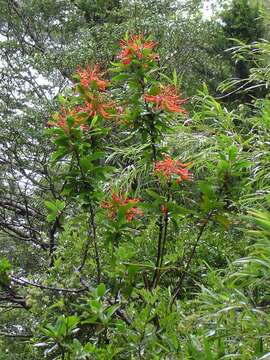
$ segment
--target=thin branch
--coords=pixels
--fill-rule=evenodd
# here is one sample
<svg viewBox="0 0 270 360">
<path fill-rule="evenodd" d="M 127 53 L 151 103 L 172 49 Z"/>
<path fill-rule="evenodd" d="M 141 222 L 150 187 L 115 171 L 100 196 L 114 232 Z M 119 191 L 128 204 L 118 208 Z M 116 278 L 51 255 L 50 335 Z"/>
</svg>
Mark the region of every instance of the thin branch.
<svg viewBox="0 0 270 360">
<path fill-rule="evenodd" d="M 75 293 L 79 293 L 83 292 L 88 291 L 88 288 L 86 287 L 80 289 L 76 289 L 62 288 L 48 286 L 36 283 L 31 282 L 25 279 L 19 278 L 12 276 L 9 277 L 14 281 L 14 282 L 23 286 L 30 286 L 39 288 L 45 290 L 53 291 L 58 292 Z"/>
<path fill-rule="evenodd" d="M 0 224 L 0 229 L 7 234 L 15 239 L 22 240 L 22 241 L 31 242 L 35 244 L 36 245 L 40 246 L 43 250 L 47 250 L 48 246 L 48 244 L 41 242 L 40 242 L 33 238 L 29 236 L 17 228 L 12 225 L 8 224 L 7 222 L 1 221 Z M 10 230 L 11 232 L 7 231 Z"/>
<path fill-rule="evenodd" d="M 152 286 L 150 287 L 154 288 L 156 286 L 156 282 L 158 271 L 158 267 L 159 269 L 161 255 L 162 247 L 163 229 L 164 226 L 163 221 L 163 216 L 161 216 L 159 220 L 159 235 L 158 240 L 157 253 L 156 260 L 155 269 L 152 281 Z"/>
<path fill-rule="evenodd" d="M 95 253 L 95 258 L 97 269 L 97 282 L 100 283 L 101 277 L 101 270 L 99 253 L 98 249 L 96 233 L 95 216 L 93 209 L 92 203 L 89 204 L 89 209 L 90 213 L 89 220 L 90 227 L 88 233 L 88 238 L 86 242 L 85 246 L 81 263 L 78 269 L 78 272 L 82 270 L 85 264 L 87 257 L 89 249 L 91 238 L 92 236 L 93 240 Z M 87 181 L 82 167 L 80 163 L 79 153 L 78 152 L 75 146 L 74 147 L 74 152 L 77 162 L 77 164 L 81 174 L 83 182 L 87 185 L 89 185 Z"/>
<path fill-rule="evenodd" d="M 25 334 L 13 333 L 9 333 L 1 331 L 0 332 L 0 336 L 11 337 L 26 338 L 30 338 L 33 336 L 30 334 Z"/>
<path fill-rule="evenodd" d="M 166 213 L 164 219 L 163 237 L 162 242 L 160 258 L 159 264 L 157 268 L 156 269 L 156 274 L 155 281 L 153 285 L 153 287 L 156 287 L 159 281 L 161 272 L 161 269 L 163 262 L 164 255 L 166 242 L 167 238 L 168 222 L 168 213 Z"/>
<path fill-rule="evenodd" d="M 191 252 L 189 256 L 185 267 L 179 279 L 170 303 L 170 308 L 171 308 L 175 301 L 182 288 L 183 283 L 186 276 L 190 267 L 191 263 L 196 251 L 197 247 L 202 236 L 206 228 L 206 227 L 210 220 L 213 214 L 214 210 L 213 210 L 209 212 L 209 213 L 202 223 L 200 227 L 199 232 L 197 236 L 197 238 L 194 244 Z"/>
</svg>

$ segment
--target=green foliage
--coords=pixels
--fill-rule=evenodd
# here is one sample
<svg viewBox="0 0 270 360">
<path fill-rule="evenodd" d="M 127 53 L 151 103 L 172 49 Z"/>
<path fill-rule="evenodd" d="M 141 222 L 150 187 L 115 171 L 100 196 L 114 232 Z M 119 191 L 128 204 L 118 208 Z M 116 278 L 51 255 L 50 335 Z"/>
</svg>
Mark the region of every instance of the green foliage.
<svg viewBox="0 0 270 360">
<path fill-rule="evenodd" d="M 196 2 L 182 3 L 183 17 L 173 1 L 135 1 L 131 2 L 105 1 L 47 1 L 42 4 L 32 1 L 3 3 L 12 13 L 2 13 L 3 21 L 17 30 L 22 23 L 28 32 L 28 19 L 35 19 L 27 38 L 22 39 L 5 27 L 7 37 L 2 48 L 13 45 L 17 56 L 22 52 L 24 61 L 56 81 L 53 69 L 57 69 L 70 78 L 72 70 L 79 64 L 100 60 L 100 67 L 86 66 L 78 69 L 73 81 L 63 94 L 52 99 L 52 92 L 44 109 L 33 94 L 25 99 L 17 99 L 16 107 L 23 110 L 3 117 L 4 125 L 18 119 L 17 126 L 3 126 L 8 152 L 4 165 L 6 177 L 1 193 L 1 228 L 5 235 L 1 249 L 0 274 L 1 326 L 0 359 L 151 359 L 245 359 L 266 359 L 269 355 L 269 263 L 270 245 L 269 184 L 269 123 L 270 108 L 267 90 L 268 86 L 269 47 L 266 40 L 233 48 L 235 59 L 249 63 L 248 86 L 263 88 L 254 101 L 242 96 L 235 102 L 224 103 L 210 94 L 222 73 L 229 71 L 225 59 L 220 71 L 211 38 L 220 36 L 222 27 L 243 41 L 241 33 L 257 14 L 258 9 L 243 1 L 235 1 L 224 14 L 227 24 L 210 23 L 201 19 Z M 32 105 L 40 114 L 51 113 L 46 118 L 47 129 L 42 133 L 38 117 L 30 113 Z M 196 93 L 190 101 L 181 97 L 179 91 L 180 84 L 184 93 Z M 160 40 L 158 44 L 142 32 L 152 33 Z M 36 45 L 26 44 L 23 52 L 19 44 L 29 39 Z M 51 44 L 41 58 L 43 42 Z M 106 59 L 112 68 L 108 72 L 104 70 Z M 207 38 L 201 29 L 205 24 L 209 33 Z M 125 33 L 119 46 L 114 40 Z M 15 127 L 19 137 L 10 137 Z M 232 84 L 225 84 L 223 89 L 227 91 Z M 215 56 L 210 53 L 203 58 L 210 47 Z M 238 18 L 238 10 L 244 17 L 243 21 Z M 118 48 L 116 57 L 111 51 Z M 203 69 L 195 70 L 203 62 Z M 23 74 L 17 69 L 18 79 Z M 208 77 L 207 69 L 214 70 Z M 136 29 L 141 35 L 133 36 Z M 186 15 L 192 9 L 192 17 Z M 199 86 L 203 79 L 207 84 Z"/>
<path fill-rule="evenodd" d="M 47 217 L 47 221 L 51 222 L 55 220 L 61 213 L 64 210 L 65 206 L 65 202 L 59 201 L 61 200 L 56 200 L 55 202 L 45 201 L 45 205 L 47 208 L 49 213 Z"/>
<path fill-rule="evenodd" d="M 1 286 L 5 286 L 9 285 L 10 281 L 9 274 L 11 270 L 11 265 L 8 259 L 4 258 L 0 260 L 0 282 Z"/>
<path fill-rule="evenodd" d="M 256 91 L 251 91 L 254 86 L 246 86 L 251 84 L 255 85 L 251 79 L 253 77 L 252 73 L 261 67 L 258 63 L 259 55 L 252 56 L 257 53 L 256 42 L 260 42 L 264 35 L 266 26 L 264 17 L 261 14 L 263 7 L 259 5 L 259 1 L 239 0 L 234 0 L 228 9 L 224 10 L 221 16 L 222 22 L 224 23 L 223 28 L 224 35 L 226 39 L 224 43 L 225 48 L 231 47 L 234 54 L 232 58 L 234 70 L 229 83 L 235 87 L 237 86 L 240 90 L 244 90 L 250 94 L 250 96 L 260 97 L 264 97 L 264 94 L 260 94 Z M 245 46 L 248 46 L 251 51 L 247 51 L 245 57 Z M 228 89 L 226 80 L 223 89 L 223 91 Z"/>
<path fill-rule="evenodd" d="M 237 39 L 245 43 L 249 44 L 263 37 L 264 31 L 263 19 L 260 12 L 259 1 L 241 0 L 233 0 L 228 9 L 223 12 L 222 16 L 222 20 L 224 23 L 224 33 L 227 38 L 232 38 Z"/>
</svg>

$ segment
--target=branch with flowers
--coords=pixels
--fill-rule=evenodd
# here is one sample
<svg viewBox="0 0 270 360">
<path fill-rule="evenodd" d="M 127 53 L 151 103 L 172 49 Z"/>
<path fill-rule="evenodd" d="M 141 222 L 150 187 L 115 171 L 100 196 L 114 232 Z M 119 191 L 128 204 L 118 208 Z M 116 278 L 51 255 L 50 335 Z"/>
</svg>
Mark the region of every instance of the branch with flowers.
<svg viewBox="0 0 270 360">
<path fill-rule="evenodd" d="M 180 120 L 188 112 L 181 106 L 188 101 L 181 98 L 175 83 L 163 84 L 158 80 L 162 77 L 162 73 L 159 67 L 159 57 L 155 50 L 157 43 L 140 35 L 130 37 L 127 35 L 126 39 L 121 41 L 120 45 L 122 50 L 118 56 L 120 63 L 115 63 L 113 71 L 119 73 L 113 79 L 119 80 L 124 79 L 129 98 L 136 98 L 136 102 L 127 105 L 127 109 L 124 113 L 125 121 L 128 125 L 131 132 L 139 132 L 141 136 L 141 141 L 149 142 L 150 146 L 150 153 L 145 155 L 145 161 L 153 176 L 152 180 L 153 186 L 151 190 L 156 192 L 158 197 L 164 197 L 164 202 L 158 205 L 158 210 L 159 214 L 157 222 L 158 228 L 158 235 L 156 259 L 153 277 L 151 283 L 151 287 L 155 288 L 158 284 L 160 277 L 160 270 L 162 266 L 165 252 L 169 220 L 170 215 L 167 203 L 172 202 L 173 198 L 173 192 L 181 190 L 181 188 L 174 188 L 183 181 L 192 179 L 192 176 L 188 169 L 191 163 L 183 164 L 178 160 L 172 159 L 169 155 L 163 154 L 168 150 L 159 145 L 164 141 L 167 133 L 173 128 L 174 123 Z"/>
</svg>

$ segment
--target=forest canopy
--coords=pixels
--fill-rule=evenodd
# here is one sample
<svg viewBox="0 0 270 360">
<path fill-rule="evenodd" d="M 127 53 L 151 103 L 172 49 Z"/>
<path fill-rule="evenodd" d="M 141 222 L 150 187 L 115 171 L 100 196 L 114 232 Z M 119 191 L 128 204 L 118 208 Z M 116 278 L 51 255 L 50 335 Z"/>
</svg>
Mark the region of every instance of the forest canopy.
<svg viewBox="0 0 270 360">
<path fill-rule="evenodd" d="M 270 181 L 269 176 L 270 84 L 269 0 L 234 0 L 222 2 L 195 0 L 0 0 L 0 162 L 1 176 L 0 201 L 0 360 L 64 359 L 68 360 L 149 359 L 215 360 L 220 359 L 261 360 L 270 358 L 269 270 L 270 266 Z"/>
</svg>

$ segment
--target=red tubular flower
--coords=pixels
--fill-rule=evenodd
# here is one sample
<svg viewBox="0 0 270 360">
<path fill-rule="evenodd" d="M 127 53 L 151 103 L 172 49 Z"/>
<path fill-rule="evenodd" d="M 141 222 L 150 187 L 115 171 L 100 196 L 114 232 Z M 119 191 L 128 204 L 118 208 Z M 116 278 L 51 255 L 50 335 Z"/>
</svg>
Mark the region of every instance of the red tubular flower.
<svg viewBox="0 0 270 360">
<path fill-rule="evenodd" d="M 81 127 L 79 128 L 81 128 L 83 132 L 85 132 L 89 131 L 89 126 L 87 124 L 83 124 L 79 126 Z"/>
<path fill-rule="evenodd" d="M 158 43 L 150 40 L 145 40 L 143 35 L 141 34 L 139 35 L 133 35 L 127 40 L 121 39 L 120 44 L 121 50 L 118 57 L 121 61 L 123 65 L 128 65 L 135 59 L 139 60 L 143 59 L 151 61 L 159 59 L 158 58 L 157 54 L 151 52 L 156 46 Z"/>
<path fill-rule="evenodd" d="M 160 88 L 160 92 L 156 95 L 146 94 L 144 96 L 145 101 L 151 103 L 151 102 L 156 104 L 155 109 L 158 110 L 166 110 L 170 112 L 183 113 L 187 113 L 186 109 L 181 108 L 181 105 L 187 102 L 187 99 L 181 99 L 175 87 L 171 85 L 167 85 L 169 86 L 164 86 Z"/>
<path fill-rule="evenodd" d="M 108 82 L 106 80 L 100 79 L 101 75 L 99 72 L 99 66 L 96 64 L 92 70 L 88 64 L 85 69 L 84 69 L 79 66 L 77 70 L 77 74 L 80 78 L 80 85 L 86 88 L 91 87 L 95 87 L 100 91 L 105 91 L 107 86 L 108 86 Z"/>
<path fill-rule="evenodd" d="M 112 198 L 115 203 L 122 205 L 122 201 L 121 197 L 119 197 L 116 193 L 112 193 Z"/>
<path fill-rule="evenodd" d="M 155 173 L 160 174 L 161 174 L 166 178 L 170 177 L 176 174 L 178 178 L 177 178 L 176 182 L 179 183 L 184 180 L 192 180 L 192 175 L 187 168 L 187 167 L 191 165 L 191 163 L 181 163 L 180 161 L 176 160 L 173 159 L 168 156 L 166 156 L 164 160 L 156 162 L 154 170 Z"/>
<path fill-rule="evenodd" d="M 125 214 L 125 218 L 127 222 L 133 221 L 132 220 L 136 217 L 144 214 L 143 213 L 143 212 L 136 207 L 136 204 L 141 201 L 140 200 L 136 198 L 124 198 L 114 193 L 112 193 L 111 198 L 112 196 L 112 200 L 107 202 L 103 202 L 101 205 L 102 208 L 109 209 L 109 214 L 110 218 L 115 219 L 117 216 L 118 212 L 120 208 L 126 208 Z"/>
</svg>

